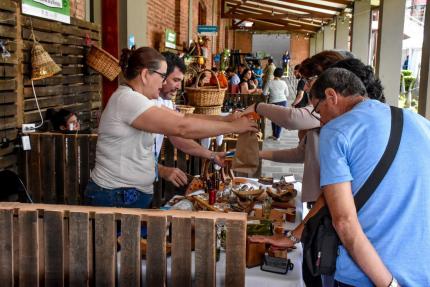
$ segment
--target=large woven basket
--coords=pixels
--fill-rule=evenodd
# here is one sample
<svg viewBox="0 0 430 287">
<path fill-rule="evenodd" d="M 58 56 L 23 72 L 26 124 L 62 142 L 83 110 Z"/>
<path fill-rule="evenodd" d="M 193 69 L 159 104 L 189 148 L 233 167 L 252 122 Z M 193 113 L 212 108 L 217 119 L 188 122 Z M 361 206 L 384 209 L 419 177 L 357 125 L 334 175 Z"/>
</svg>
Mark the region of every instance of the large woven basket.
<svg viewBox="0 0 430 287">
<path fill-rule="evenodd" d="M 118 60 L 106 51 L 94 45 L 92 45 L 89 52 L 87 56 L 86 63 L 92 68 L 107 78 L 111 81 L 117 77 L 121 71 Z"/>
<path fill-rule="evenodd" d="M 194 112 L 195 108 L 195 107 L 190 106 L 186 105 L 176 105 L 176 109 L 181 113 L 186 114 L 192 114 Z"/>
<path fill-rule="evenodd" d="M 209 107 L 195 107 L 194 113 L 197 114 L 214 115 L 219 115 L 221 114 L 221 110 L 222 106 L 211 106 Z"/>
<path fill-rule="evenodd" d="M 186 87 L 185 89 L 187 96 L 189 106 L 190 105 L 198 107 L 221 106 L 224 100 L 226 89 L 225 88 L 221 88 L 217 77 L 215 76 L 217 83 L 217 87 L 198 87 L 198 84 L 201 77 L 206 71 L 208 71 L 215 75 L 215 73 L 208 69 L 204 69 L 198 76 L 195 83 L 195 87 Z"/>
</svg>

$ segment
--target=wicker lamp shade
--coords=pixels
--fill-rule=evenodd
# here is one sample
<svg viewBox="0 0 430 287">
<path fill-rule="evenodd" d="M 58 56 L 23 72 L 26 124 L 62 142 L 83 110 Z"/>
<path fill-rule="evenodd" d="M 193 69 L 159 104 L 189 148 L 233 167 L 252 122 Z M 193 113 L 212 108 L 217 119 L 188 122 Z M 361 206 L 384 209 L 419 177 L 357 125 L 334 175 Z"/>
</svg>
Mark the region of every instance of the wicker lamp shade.
<svg viewBox="0 0 430 287">
<path fill-rule="evenodd" d="M 47 78 L 52 76 L 56 74 L 62 70 L 53 60 L 40 43 L 34 42 L 32 50 L 32 55 L 31 59 L 32 67 L 32 73 L 31 80 L 37 80 Z"/>
</svg>

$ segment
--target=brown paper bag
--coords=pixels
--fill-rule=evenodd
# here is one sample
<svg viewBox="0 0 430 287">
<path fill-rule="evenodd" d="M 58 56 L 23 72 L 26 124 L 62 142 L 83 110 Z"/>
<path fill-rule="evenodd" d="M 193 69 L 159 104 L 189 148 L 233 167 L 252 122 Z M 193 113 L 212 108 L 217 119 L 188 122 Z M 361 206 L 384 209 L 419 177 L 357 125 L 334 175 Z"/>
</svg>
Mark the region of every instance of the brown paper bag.
<svg viewBox="0 0 430 287">
<path fill-rule="evenodd" d="M 256 133 L 252 132 L 247 132 L 239 135 L 236 145 L 236 149 L 235 156 L 232 163 L 232 169 L 236 172 L 251 174 L 251 175 L 255 173 L 258 169 L 259 165 L 259 150 L 258 139 Z"/>
</svg>

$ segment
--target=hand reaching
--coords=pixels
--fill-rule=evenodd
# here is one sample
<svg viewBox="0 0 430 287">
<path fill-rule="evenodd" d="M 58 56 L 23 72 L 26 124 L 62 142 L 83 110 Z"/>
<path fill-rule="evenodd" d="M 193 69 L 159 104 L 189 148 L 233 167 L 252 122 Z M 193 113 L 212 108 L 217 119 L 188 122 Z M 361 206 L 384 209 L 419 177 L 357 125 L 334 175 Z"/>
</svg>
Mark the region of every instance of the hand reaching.
<svg viewBox="0 0 430 287">
<path fill-rule="evenodd" d="M 293 241 L 286 237 L 281 235 L 265 236 L 258 235 L 254 235 L 249 238 L 250 242 L 261 243 L 266 243 L 283 249 L 292 247 L 296 244 Z"/>
<path fill-rule="evenodd" d="M 183 186 L 187 184 L 188 180 L 186 174 L 178 168 L 166 167 L 162 166 L 164 167 L 159 167 L 159 172 L 161 177 L 175 185 L 177 187 Z"/>
</svg>

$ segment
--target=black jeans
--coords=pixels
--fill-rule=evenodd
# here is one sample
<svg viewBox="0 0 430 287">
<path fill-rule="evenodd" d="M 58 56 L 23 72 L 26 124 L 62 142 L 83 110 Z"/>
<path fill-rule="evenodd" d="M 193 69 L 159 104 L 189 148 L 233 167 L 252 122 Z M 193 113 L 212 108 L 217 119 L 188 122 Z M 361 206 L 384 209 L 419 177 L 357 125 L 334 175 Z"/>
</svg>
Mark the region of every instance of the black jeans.
<svg viewBox="0 0 430 287">
<path fill-rule="evenodd" d="M 335 287 L 354 287 L 356 286 L 346 284 L 335 280 Z"/>
<path fill-rule="evenodd" d="M 282 127 L 279 126 L 272 122 L 272 130 L 273 138 L 274 136 L 277 140 L 279 138 L 281 133 Z M 287 101 L 284 101 L 280 102 L 272 103 L 272 104 L 280 106 L 284 106 L 284 108 L 287 104 Z"/>
</svg>

